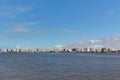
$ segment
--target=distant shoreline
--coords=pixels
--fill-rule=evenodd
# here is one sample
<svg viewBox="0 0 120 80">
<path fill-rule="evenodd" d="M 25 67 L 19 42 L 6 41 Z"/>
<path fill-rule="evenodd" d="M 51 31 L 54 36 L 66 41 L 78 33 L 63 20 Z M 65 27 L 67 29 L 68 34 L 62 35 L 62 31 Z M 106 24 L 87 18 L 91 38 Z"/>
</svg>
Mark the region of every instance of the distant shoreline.
<svg viewBox="0 0 120 80">
<path fill-rule="evenodd" d="M 66 48 L 62 49 L 64 48 L 57 48 L 53 49 L 2 49 L 4 50 L 0 49 L 0 53 L 120 53 L 120 50 L 118 49 L 104 48 L 82 48 L 84 49 L 80 48 L 74 48 L 70 49 Z"/>
<path fill-rule="evenodd" d="M 1 55 L 2 53 L 5 54 L 35 54 L 33 53 L 37 54 L 41 54 L 52 53 L 58 54 L 61 53 L 68 54 L 72 53 L 73 54 L 120 54 L 120 52 L 98 52 L 100 53 L 96 52 L 0 52 Z"/>
</svg>

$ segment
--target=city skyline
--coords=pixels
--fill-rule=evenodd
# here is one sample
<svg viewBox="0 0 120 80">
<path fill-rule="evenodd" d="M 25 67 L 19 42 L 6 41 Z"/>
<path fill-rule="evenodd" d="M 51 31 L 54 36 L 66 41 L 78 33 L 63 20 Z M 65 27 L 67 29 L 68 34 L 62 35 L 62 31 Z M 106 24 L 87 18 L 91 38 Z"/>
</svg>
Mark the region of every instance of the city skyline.
<svg viewBox="0 0 120 80">
<path fill-rule="evenodd" d="M 119 33 L 120 26 L 120 22 L 119 24 L 120 18 L 120 9 L 119 11 L 120 4 L 119 6 L 120 1 L 118 0 L 99 0 L 101 1 L 93 0 L 89 1 L 81 0 L 0 0 L 0 48 L 15 48 L 17 45 L 23 48 L 53 48 L 57 45 L 61 45 L 65 47 L 102 47 L 119 48 L 120 50 L 120 41 L 119 43 L 120 37 L 120 31 Z"/>
</svg>

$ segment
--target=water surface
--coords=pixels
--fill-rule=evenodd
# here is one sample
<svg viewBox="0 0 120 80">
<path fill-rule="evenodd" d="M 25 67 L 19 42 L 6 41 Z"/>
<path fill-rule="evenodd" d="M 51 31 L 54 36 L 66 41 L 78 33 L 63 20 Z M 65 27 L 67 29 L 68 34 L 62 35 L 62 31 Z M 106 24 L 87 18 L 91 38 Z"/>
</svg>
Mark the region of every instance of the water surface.
<svg viewBox="0 0 120 80">
<path fill-rule="evenodd" d="M 120 80 L 120 54 L 85 54 L 69 53 L 63 54 L 65 53 L 58 53 L 60 54 L 55 53 L 47 54 L 49 53 L 41 54 L 26 54 L 21 53 L 17 54 L 0 54 L 0 80 Z"/>
</svg>

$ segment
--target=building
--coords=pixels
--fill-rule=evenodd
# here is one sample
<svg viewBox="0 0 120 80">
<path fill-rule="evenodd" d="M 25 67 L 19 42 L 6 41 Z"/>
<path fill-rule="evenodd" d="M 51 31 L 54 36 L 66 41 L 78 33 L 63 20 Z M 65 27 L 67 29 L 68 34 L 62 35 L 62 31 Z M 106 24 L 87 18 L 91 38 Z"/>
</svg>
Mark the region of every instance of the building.
<svg viewBox="0 0 120 80">
<path fill-rule="evenodd" d="M 102 52 L 100 48 L 98 48 L 97 50 L 96 48 L 96 53 L 101 53 Z"/>
<path fill-rule="evenodd" d="M 109 52 L 107 48 L 102 48 L 101 52 L 104 53 L 105 53 Z"/>
<path fill-rule="evenodd" d="M 63 51 L 62 46 L 63 45 L 56 45 L 55 50 L 55 52 L 62 52 Z"/>
</svg>

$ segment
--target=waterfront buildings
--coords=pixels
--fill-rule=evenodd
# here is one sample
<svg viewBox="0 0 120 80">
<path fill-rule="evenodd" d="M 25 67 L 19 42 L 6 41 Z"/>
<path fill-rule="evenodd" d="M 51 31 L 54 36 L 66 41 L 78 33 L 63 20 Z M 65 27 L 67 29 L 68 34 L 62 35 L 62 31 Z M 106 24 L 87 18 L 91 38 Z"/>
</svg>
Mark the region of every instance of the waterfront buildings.
<svg viewBox="0 0 120 80">
<path fill-rule="evenodd" d="M 68 48 L 56 47 L 56 48 L 52 50 L 53 49 L 0 49 L 0 52 L 3 53 L 119 53 L 120 51 L 120 50 L 105 48 L 82 48 L 84 49 L 80 48 L 74 48 L 70 49 Z"/>
</svg>

